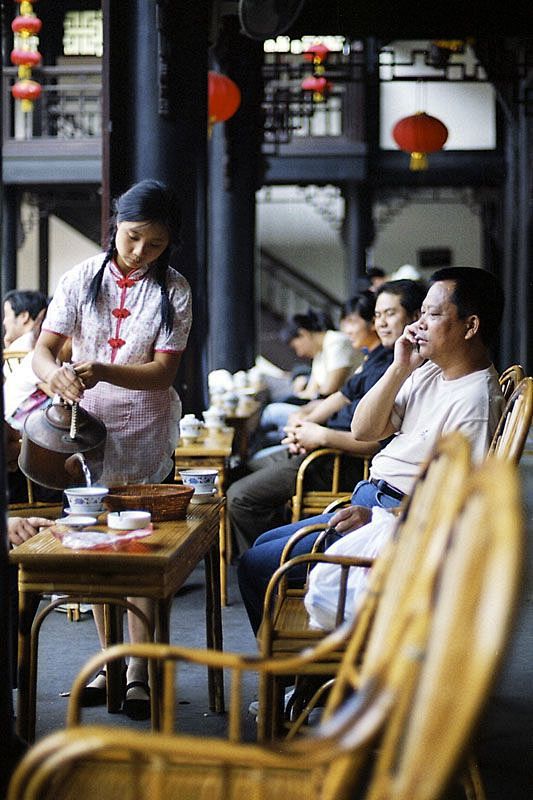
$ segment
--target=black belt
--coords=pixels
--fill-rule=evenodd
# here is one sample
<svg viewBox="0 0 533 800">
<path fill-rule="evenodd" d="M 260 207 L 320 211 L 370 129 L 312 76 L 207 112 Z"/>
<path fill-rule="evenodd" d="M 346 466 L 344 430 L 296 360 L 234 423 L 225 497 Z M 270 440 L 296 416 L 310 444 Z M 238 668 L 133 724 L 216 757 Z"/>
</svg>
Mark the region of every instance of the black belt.
<svg viewBox="0 0 533 800">
<path fill-rule="evenodd" d="M 403 493 L 392 486 L 382 479 L 378 479 L 370 478 L 370 482 L 374 485 L 384 494 L 390 497 L 399 501 L 402 501 L 405 496 Z"/>
</svg>

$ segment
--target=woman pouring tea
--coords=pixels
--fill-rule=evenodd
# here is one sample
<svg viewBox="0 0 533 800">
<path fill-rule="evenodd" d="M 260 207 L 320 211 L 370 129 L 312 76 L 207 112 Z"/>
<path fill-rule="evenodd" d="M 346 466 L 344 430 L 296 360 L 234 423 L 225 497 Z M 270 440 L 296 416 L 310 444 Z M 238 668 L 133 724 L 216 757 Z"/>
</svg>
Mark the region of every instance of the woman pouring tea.
<svg viewBox="0 0 533 800">
<path fill-rule="evenodd" d="M 172 241 L 177 237 L 180 213 L 174 195 L 166 185 L 154 180 L 143 180 L 116 199 L 109 246 L 106 252 L 88 259 L 69 270 L 61 278 L 49 307 L 35 350 L 33 365 L 36 374 L 66 401 L 77 402 L 106 425 L 107 433 L 101 482 L 106 485 L 130 483 L 160 483 L 173 474 L 173 451 L 178 443 L 181 403 L 173 385 L 191 325 L 191 293 L 186 279 L 168 264 Z M 128 662 L 123 711 L 134 719 L 147 719 L 150 712 L 146 661 L 133 658 Z M 84 689 L 84 705 L 104 704 L 106 699 L 105 674 L 104 670 Z M 142 625 L 134 614 L 128 613 L 130 641 L 139 643 L 147 638 Z M 56 358 L 67 336 L 72 338 L 72 365 L 57 366 Z M 95 606 L 93 610 L 101 643 L 103 647 L 103 607 Z M 153 622 L 152 602 L 136 597 L 133 601 Z"/>
</svg>

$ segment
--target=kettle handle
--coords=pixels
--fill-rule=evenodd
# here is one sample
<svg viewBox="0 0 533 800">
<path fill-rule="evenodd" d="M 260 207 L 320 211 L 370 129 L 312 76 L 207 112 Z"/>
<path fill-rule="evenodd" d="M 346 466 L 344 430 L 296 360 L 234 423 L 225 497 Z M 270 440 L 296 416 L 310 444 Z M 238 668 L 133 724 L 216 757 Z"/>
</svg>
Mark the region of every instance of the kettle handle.
<svg viewBox="0 0 533 800">
<path fill-rule="evenodd" d="M 78 402 L 73 402 L 72 407 L 71 422 L 69 434 L 70 439 L 74 440 L 77 436 L 78 412 Z"/>
<path fill-rule="evenodd" d="M 71 420 L 69 434 L 69 438 L 73 440 L 76 439 L 78 432 L 78 402 L 71 403 Z M 60 394 L 55 394 L 51 404 L 67 406 L 70 404 L 59 395 Z"/>
</svg>

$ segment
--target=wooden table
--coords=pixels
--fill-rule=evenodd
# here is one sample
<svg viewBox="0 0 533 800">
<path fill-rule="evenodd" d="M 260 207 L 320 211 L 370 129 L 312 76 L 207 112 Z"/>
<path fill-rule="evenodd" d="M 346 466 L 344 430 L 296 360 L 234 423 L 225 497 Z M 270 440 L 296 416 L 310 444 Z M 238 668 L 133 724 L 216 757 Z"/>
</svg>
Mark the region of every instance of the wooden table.
<svg viewBox="0 0 533 800">
<path fill-rule="evenodd" d="M 226 424 L 235 429 L 235 437 L 233 447 L 233 453 L 239 456 L 242 463 L 247 461 L 249 452 L 250 438 L 251 434 L 257 429 L 261 415 L 262 405 L 258 401 L 249 399 L 249 409 L 246 413 L 240 412 L 226 417 Z"/>
<path fill-rule="evenodd" d="M 61 594 L 80 600 L 112 603 L 129 596 L 150 598 L 155 602 L 156 640 L 167 643 L 169 639 L 169 614 L 173 597 L 203 557 L 206 567 L 206 631 L 208 648 L 222 649 L 218 533 L 221 502 L 190 506 L 185 520 L 155 523 L 153 533 L 148 537 L 133 541 L 126 549 L 74 551 L 63 546 L 48 528 L 10 552 L 10 559 L 19 566 L 19 649 L 17 731 L 22 738 L 30 742 L 34 740 L 37 672 L 38 618 L 33 622 L 34 599 L 45 594 Z M 210 708 L 219 712 L 224 711 L 223 678 L 221 670 L 210 670 L 208 674 Z"/>
<path fill-rule="evenodd" d="M 181 443 L 175 450 L 175 479 L 180 482 L 179 469 L 206 467 L 218 470 L 218 493 L 221 498 L 225 498 L 229 460 L 232 450 L 235 433 L 234 428 L 227 428 L 219 432 L 214 433 L 204 428 L 196 442 L 189 444 Z M 225 504 L 220 507 L 219 532 L 221 601 L 224 607 L 227 603 L 227 570 L 231 557 L 231 539 L 227 522 Z"/>
</svg>

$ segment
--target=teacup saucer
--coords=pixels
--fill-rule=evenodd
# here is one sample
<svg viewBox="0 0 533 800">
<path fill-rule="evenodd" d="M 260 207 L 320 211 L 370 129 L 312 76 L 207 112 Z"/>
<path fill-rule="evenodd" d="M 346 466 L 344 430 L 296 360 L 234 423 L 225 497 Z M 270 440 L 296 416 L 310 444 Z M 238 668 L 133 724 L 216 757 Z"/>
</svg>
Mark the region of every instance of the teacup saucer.
<svg viewBox="0 0 533 800">
<path fill-rule="evenodd" d="M 191 498 L 191 504 L 195 504 L 208 503 L 213 501 L 217 496 L 217 491 L 218 490 L 214 489 L 210 492 L 206 492 L 194 493 Z"/>
<path fill-rule="evenodd" d="M 72 527 L 77 527 L 82 528 L 97 524 L 97 520 L 95 516 L 83 515 L 71 515 L 70 516 L 54 520 L 56 525 L 66 525 Z"/>
<path fill-rule="evenodd" d="M 86 516 L 88 515 L 93 516 L 97 516 L 105 510 L 102 504 L 99 508 L 81 509 L 66 507 L 63 512 L 67 515 L 76 516 Z"/>
</svg>

